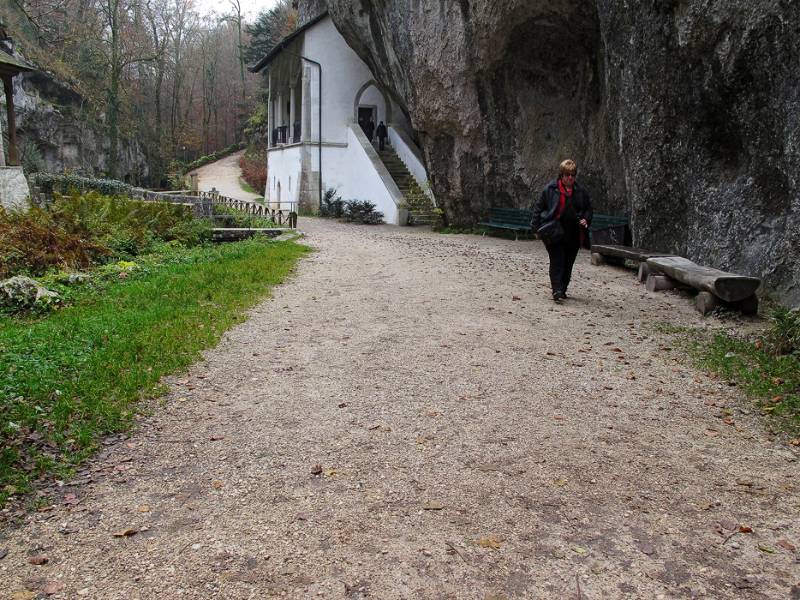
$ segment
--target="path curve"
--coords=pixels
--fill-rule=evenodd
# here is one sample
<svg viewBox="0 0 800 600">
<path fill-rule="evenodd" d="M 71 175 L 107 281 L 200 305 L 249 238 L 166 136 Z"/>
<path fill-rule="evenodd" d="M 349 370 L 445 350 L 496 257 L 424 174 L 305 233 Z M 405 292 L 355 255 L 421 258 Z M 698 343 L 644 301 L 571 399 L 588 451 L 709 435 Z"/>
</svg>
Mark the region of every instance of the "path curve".
<svg viewBox="0 0 800 600">
<path fill-rule="evenodd" d="M 203 191 L 210 191 L 214 187 L 221 195 L 240 200 L 253 201 L 262 201 L 264 196 L 245 191 L 241 186 L 239 180 L 241 172 L 238 162 L 244 151 L 240 151 L 195 170 L 198 175 L 198 190 Z"/>
<path fill-rule="evenodd" d="M 800 509 L 797 452 L 769 439 L 736 390 L 694 369 L 650 326 L 659 321 L 681 326 L 720 323 L 699 317 L 679 294 L 646 292 L 629 270 L 590 266 L 585 252 L 579 256 L 570 302 L 553 305 L 546 284 L 546 255 L 540 243 L 436 234 L 388 226 L 370 227 L 300 219 L 316 252 L 299 264 L 296 274 L 184 375 L 170 378 L 166 402 L 131 435 L 107 447 L 63 491 L 62 501 L 50 511 L 31 514 L 0 542 L 10 553 L 0 561 L 0 589 L 14 591 L 55 582 L 65 588 L 53 598 L 337 598 L 408 599 L 471 598 L 797 599 L 800 573 L 792 545 L 800 546 Z M 39 567 L 27 563 L 29 554 L 46 554 L 50 562 Z M 129 528 L 139 531 L 130 537 L 113 537 Z M 729 410 L 735 424 L 722 422 Z"/>
</svg>

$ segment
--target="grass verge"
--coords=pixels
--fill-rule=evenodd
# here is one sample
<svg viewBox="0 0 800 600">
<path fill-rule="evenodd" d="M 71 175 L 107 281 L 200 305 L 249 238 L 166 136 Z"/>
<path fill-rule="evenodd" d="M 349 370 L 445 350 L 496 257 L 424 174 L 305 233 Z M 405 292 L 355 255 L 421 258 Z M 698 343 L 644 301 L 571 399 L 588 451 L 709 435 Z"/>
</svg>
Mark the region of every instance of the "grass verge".
<svg viewBox="0 0 800 600">
<path fill-rule="evenodd" d="M 238 181 L 239 181 L 240 188 L 244 191 L 248 193 L 255 194 L 260 197 L 254 201 L 263 202 L 264 198 L 260 191 L 256 189 L 252 186 L 244 179 L 241 176 Z"/>
<path fill-rule="evenodd" d="M 782 312 L 777 310 L 773 315 L 771 326 L 762 333 L 748 338 L 738 337 L 732 332 L 710 332 L 661 324 L 656 327 L 659 332 L 675 335 L 682 343 L 696 366 L 713 373 L 742 389 L 768 419 L 767 424 L 773 431 L 783 431 L 789 434 L 794 445 L 800 445 L 800 351 L 780 352 L 782 342 L 786 337 L 786 326 L 775 316 Z"/>
<path fill-rule="evenodd" d="M 202 350 L 214 345 L 225 330 L 244 319 L 244 311 L 269 294 L 270 287 L 282 281 L 308 248 L 291 242 L 273 243 L 251 240 L 239 243 L 180 250 L 103 287 L 101 295 L 91 288 L 76 292 L 71 306 L 39 319 L 0 317 L 0 505 L 12 494 L 28 490 L 33 481 L 54 474 L 63 476 L 92 452 L 103 435 L 131 427 L 138 400 L 158 395 L 160 378 L 196 362 Z"/>
</svg>

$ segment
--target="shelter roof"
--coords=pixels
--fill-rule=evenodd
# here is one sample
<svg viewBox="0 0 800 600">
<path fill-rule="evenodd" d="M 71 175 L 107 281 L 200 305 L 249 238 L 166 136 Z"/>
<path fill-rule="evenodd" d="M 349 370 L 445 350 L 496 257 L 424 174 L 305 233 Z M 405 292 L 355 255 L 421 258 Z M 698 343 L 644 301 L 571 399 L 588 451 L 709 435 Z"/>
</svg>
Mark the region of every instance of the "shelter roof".
<svg viewBox="0 0 800 600">
<path fill-rule="evenodd" d="M 6 52 L 0 50 L 0 74 L 7 75 L 15 75 L 21 72 L 35 71 L 34 67 L 23 61 L 14 57 Z"/>
<path fill-rule="evenodd" d="M 301 35 L 328 15 L 328 11 L 326 10 L 309 21 L 284 38 L 270 50 L 270 52 L 256 64 L 248 67 L 249 72 L 257 73 L 272 62 L 279 54 Z"/>
</svg>

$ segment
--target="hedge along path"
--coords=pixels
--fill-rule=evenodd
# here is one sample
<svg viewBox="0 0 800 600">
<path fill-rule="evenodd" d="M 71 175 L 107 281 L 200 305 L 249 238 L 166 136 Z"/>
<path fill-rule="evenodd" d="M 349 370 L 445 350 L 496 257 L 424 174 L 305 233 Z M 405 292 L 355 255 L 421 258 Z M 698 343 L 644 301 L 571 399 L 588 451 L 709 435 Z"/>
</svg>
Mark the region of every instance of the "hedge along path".
<svg viewBox="0 0 800 600">
<path fill-rule="evenodd" d="M 743 403 L 736 390 L 688 367 L 649 324 L 658 320 L 681 326 L 706 323 L 676 294 L 648 295 L 628 271 L 589 267 L 588 254 L 580 254 L 570 301 L 556 306 L 549 300 L 546 256 L 541 244 L 467 236 L 442 236 L 404 228 L 355 226 L 305 219 L 301 223 L 316 251 L 300 264 L 295 278 L 281 287 L 185 376 L 171 379 L 167 402 L 129 439 L 108 448 L 81 477 L 92 482 L 65 487 L 59 503 L 50 513 L 33 513 L 19 529 L 6 531 L 9 555 L 0 562 L 2 589 L 18 590 L 34 579 L 61 583 L 65 595 L 95 598 L 214 597 L 237 598 L 488 598 L 787 598 L 798 583 L 797 554 L 800 518 L 794 451 L 768 440 L 755 418 L 735 412 L 734 425 L 723 423 L 719 409 Z M 26 562 L 35 547 L 50 560 L 39 567 Z"/>
</svg>

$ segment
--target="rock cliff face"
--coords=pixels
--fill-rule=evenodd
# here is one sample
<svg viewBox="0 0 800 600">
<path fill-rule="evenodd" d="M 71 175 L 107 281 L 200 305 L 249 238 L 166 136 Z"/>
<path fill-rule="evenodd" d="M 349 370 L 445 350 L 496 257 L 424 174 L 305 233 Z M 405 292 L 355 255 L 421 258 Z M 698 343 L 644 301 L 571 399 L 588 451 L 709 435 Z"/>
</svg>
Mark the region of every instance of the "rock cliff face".
<svg viewBox="0 0 800 600">
<path fill-rule="evenodd" d="M 102 123 L 94 116 L 85 99 L 65 84 L 54 79 L 42 72 L 34 72 L 20 75 L 14 78 L 14 102 L 16 111 L 18 142 L 22 152 L 37 152 L 43 162 L 44 170 L 51 172 L 69 171 L 90 176 L 101 174 L 107 170 L 109 142 Z M 139 184 L 148 174 L 148 165 L 141 147 L 136 140 L 124 140 L 120 141 L 120 178 Z M 6 127 L 5 118 L 3 124 L 4 132 Z"/>
<path fill-rule="evenodd" d="M 710 266 L 764 277 L 767 289 L 790 304 L 800 305 L 800 230 L 795 223 L 800 214 L 800 3 L 793 0 L 647 0 L 633 4 L 623 0 L 482 0 L 327 0 L 327 6 L 339 31 L 406 110 L 422 146 L 435 195 L 452 224 L 471 224 L 492 206 L 529 206 L 537 189 L 553 176 L 559 160 L 571 156 L 579 162 L 579 177 L 592 191 L 598 212 L 630 215 L 635 245 L 676 252 Z M 318 9 L 319 0 L 314 0 L 305 12 Z"/>
</svg>

